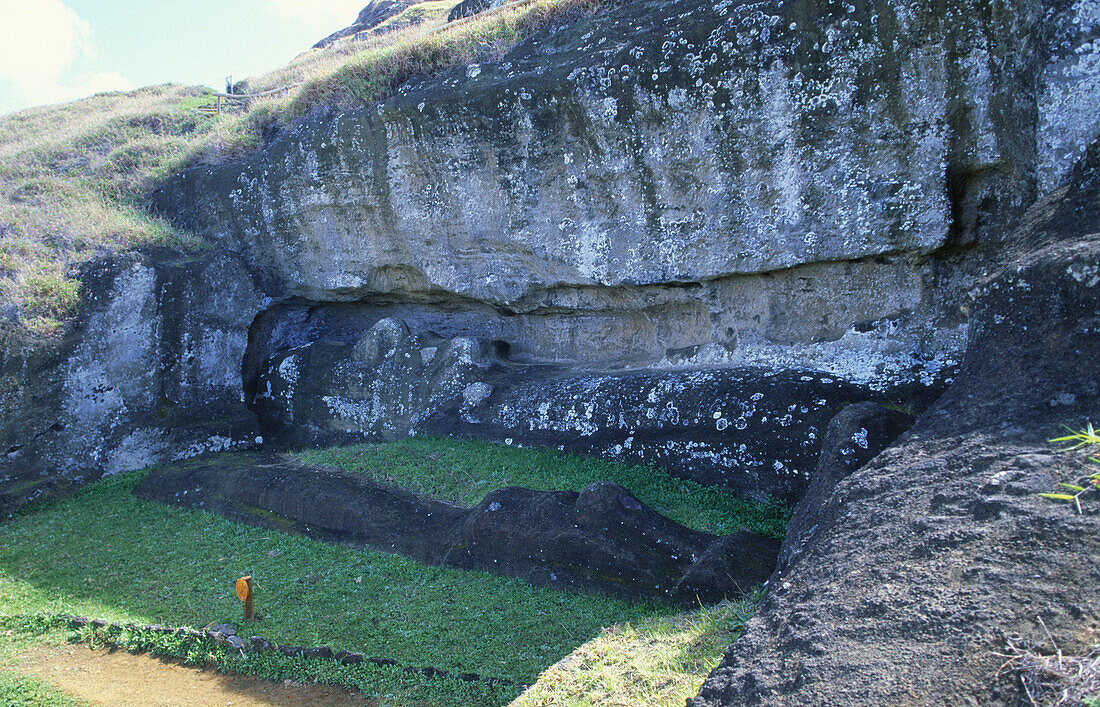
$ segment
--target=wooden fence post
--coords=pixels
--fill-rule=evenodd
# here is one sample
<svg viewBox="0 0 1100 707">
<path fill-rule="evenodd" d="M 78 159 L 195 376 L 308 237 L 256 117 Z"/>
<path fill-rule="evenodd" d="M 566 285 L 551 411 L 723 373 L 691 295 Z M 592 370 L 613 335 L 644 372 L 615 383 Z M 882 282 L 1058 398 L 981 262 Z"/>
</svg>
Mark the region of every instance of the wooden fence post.
<svg viewBox="0 0 1100 707">
<path fill-rule="evenodd" d="M 245 621 L 253 621 L 253 601 L 252 576 L 244 576 L 237 580 L 236 585 L 236 591 L 239 598 L 244 604 L 243 608 Z"/>
</svg>

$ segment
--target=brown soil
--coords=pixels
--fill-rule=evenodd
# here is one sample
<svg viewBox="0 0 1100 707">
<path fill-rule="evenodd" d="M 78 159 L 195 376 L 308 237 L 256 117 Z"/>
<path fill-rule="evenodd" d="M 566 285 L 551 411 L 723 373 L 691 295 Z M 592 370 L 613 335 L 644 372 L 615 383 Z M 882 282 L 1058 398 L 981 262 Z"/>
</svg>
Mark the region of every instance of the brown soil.
<svg viewBox="0 0 1100 707">
<path fill-rule="evenodd" d="M 60 647 L 38 647 L 18 657 L 15 667 L 18 671 L 34 675 L 51 683 L 67 694 L 84 699 L 94 705 L 153 707 L 157 706 L 188 707 L 256 707 L 308 705 L 322 707 L 353 705 L 375 705 L 357 693 L 326 685 L 273 682 L 235 675 L 227 675 L 145 655 L 134 655 L 120 650 L 95 650 L 79 645 Z"/>
</svg>

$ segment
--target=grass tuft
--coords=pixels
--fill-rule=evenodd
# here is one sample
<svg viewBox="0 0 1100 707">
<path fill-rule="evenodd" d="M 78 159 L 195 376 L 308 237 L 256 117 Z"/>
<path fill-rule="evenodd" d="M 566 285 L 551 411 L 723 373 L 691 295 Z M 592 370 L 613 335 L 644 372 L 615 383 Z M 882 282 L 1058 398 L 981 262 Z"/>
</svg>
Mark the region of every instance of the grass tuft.
<svg viewBox="0 0 1100 707">
<path fill-rule="evenodd" d="M 286 110 L 290 116 L 302 116 L 321 105 L 347 108 L 369 105 L 388 95 L 410 78 L 437 73 L 455 66 L 499 58 L 526 36 L 554 22 L 575 18 L 597 12 L 607 0 L 530 0 L 505 6 L 495 11 L 477 15 L 429 32 L 412 32 L 363 49 L 341 64 L 306 80 Z"/>
<path fill-rule="evenodd" d="M 1057 492 L 1040 494 L 1040 496 L 1053 500 L 1073 503 L 1079 515 L 1084 512 L 1081 503 L 1082 497 L 1095 496 L 1100 493 L 1100 471 L 1095 471 L 1096 464 L 1100 464 L 1100 454 L 1089 451 L 1085 460 L 1092 465 L 1079 477 L 1073 479 L 1074 483 L 1057 483 L 1062 489 Z M 1087 422 L 1085 428 L 1079 431 L 1066 427 L 1071 434 L 1049 440 L 1051 442 L 1058 442 L 1070 445 L 1063 448 L 1062 452 L 1070 452 L 1085 448 L 1092 450 L 1100 445 L 1100 438 L 1091 422 Z"/>
</svg>

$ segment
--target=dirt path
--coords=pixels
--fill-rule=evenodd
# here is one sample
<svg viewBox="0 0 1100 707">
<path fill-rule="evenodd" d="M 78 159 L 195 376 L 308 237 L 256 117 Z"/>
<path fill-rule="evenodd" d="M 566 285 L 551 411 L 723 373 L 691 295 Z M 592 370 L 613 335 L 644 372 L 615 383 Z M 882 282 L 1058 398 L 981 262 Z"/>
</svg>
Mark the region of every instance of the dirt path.
<svg viewBox="0 0 1100 707">
<path fill-rule="evenodd" d="M 13 665 L 17 670 L 46 680 L 65 692 L 97 705 L 127 707 L 226 707 L 312 706 L 331 707 L 350 705 L 375 705 L 357 694 L 326 685 L 269 682 L 253 678 L 223 674 L 145 655 L 133 655 L 121 650 L 93 650 L 81 645 L 60 647 L 38 647 L 21 655 Z"/>
</svg>

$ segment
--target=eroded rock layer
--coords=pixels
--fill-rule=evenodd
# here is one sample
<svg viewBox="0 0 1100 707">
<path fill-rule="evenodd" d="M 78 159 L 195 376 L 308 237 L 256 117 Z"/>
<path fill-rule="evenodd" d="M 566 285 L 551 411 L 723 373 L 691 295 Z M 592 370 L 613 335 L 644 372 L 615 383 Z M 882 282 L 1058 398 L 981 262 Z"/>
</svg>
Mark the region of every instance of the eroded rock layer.
<svg viewBox="0 0 1100 707">
<path fill-rule="evenodd" d="M 554 305 L 547 297 L 559 288 L 704 282 L 731 275 L 773 272 L 808 263 L 850 261 L 901 253 L 920 255 L 992 233 L 1021 214 L 1037 193 L 1058 183 L 1100 125 L 1100 121 L 1063 98 L 1070 92 L 1096 96 L 1097 87 L 1073 74 L 1092 58 L 1093 9 L 1020 2 L 995 14 L 980 0 L 960 3 L 722 2 L 643 0 L 527 42 L 503 59 L 411 85 L 380 105 L 307 122 L 243 164 L 192 170 L 162 189 L 154 201 L 178 221 L 277 270 L 297 294 L 317 300 L 350 299 L 361 294 L 442 291 L 517 310 Z"/>
<path fill-rule="evenodd" d="M 1015 53 L 992 54 L 996 45 L 1040 47 L 1015 23 L 1036 24 L 1035 7 L 990 27 L 961 10 L 861 9 L 804 4 L 718 4 L 684 1 L 635 3 L 522 45 L 505 59 L 409 86 L 379 106 L 306 122 L 244 164 L 192 170 L 156 194 L 156 206 L 179 222 L 279 273 L 291 294 L 312 302 L 363 301 L 438 305 L 449 311 L 479 312 L 477 325 L 460 333 L 507 340 L 517 358 L 569 362 L 740 364 L 784 357 L 848 376 L 935 377 L 961 347 L 964 321 L 954 309 L 952 271 L 927 254 L 997 234 L 1033 198 L 1038 170 L 1035 142 L 1001 126 L 1034 119 L 1036 102 L 1011 95 L 1012 81 L 1034 81 L 1033 68 Z M 995 61 L 1006 66 L 987 82 L 952 69 L 961 55 L 978 70 Z"/>
<path fill-rule="evenodd" d="M 273 357 L 257 381 L 255 407 L 265 436 L 285 444 L 340 443 L 397 439 L 411 434 L 462 435 L 519 444 L 548 446 L 625 461 L 654 463 L 705 484 L 721 484 L 746 497 L 797 500 L 819 453 L 820 437 L 833 414 L 846 403 L 874 397 L 873 391 L 823 374 L 755 368 L 605 372 L 546 365 L 517 364 L 502 357 L 503 345 L 470 337 L 443 338 L 433 332 L 412 332 L 401 319 L 381 319 L 354 344 L 331 340 L 305 344 Z"/>
</svg>

